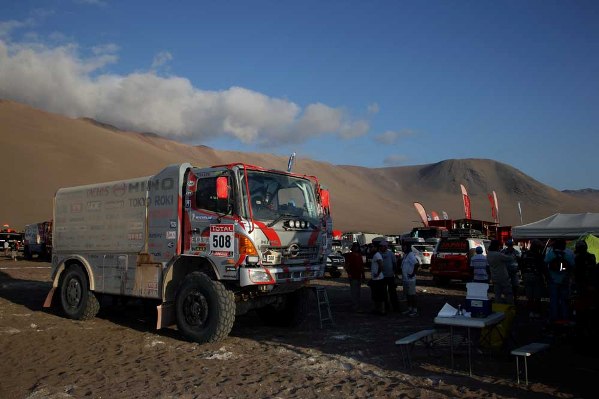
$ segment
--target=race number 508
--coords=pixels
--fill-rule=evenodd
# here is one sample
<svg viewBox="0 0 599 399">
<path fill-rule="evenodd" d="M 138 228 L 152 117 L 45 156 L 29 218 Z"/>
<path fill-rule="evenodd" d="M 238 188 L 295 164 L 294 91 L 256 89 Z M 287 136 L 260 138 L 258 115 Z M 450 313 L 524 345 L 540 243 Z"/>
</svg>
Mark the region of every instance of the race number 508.
<svg viewBox="0 0 599 399">
<path fill-rule="evenodd" d="M 229 235 L 215 234 L 212 238 L 212 248 L 215 249 L 230 249 L 232 244 L 232 237 Z"/>
<path fill-rule="evenodd" d="M 233 251 L 234 235 L 234 229 L 233 225 L 213 225 L 210 229 L 210 235 L 211 251 Z"/>
</svg>

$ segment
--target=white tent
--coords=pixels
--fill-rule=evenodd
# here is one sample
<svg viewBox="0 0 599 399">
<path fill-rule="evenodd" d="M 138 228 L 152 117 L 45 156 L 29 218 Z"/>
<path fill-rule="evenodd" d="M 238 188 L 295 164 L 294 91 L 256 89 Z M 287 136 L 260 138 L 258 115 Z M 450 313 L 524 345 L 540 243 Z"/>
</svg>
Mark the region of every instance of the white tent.
<svg viewBox="0 0 599 399">
<path fill-rule="evenodd" d="M 551 238 L 557 238 L 574 239 L 578 238 L 586 233 L 599 234 L 599 213 L 562 214 L 558 213 L 544 219 L 526 225 L 518 226 L 512 228 L 512 236 L 516 239 Z"/>
</svg>

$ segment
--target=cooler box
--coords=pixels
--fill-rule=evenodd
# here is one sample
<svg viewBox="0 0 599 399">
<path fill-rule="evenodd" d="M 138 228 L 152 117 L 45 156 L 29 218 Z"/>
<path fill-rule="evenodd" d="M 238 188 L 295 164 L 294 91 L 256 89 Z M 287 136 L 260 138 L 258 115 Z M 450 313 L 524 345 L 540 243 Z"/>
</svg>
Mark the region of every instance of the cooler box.
<svg viewBox="0 0 599 399">
<path fill-rule="evenodd" d="M 482 318 L 486 317 L 492 313 L 492 307 L 490 299 L 484 299 L 466 298 L 465 306 L 466 310 L 471 313 L 471 317 L 476 318 Z"/>
<path fill-rule="evenodd" d="M 483 318 L 492 313 L 491 302 L 488 298 L 487 292 L 489 287 L 488 283 L 467 283 L 467 295 L 465 301 L 465 309 L 471 313 L 471 317 L 478 318 Z"/>
</svg>

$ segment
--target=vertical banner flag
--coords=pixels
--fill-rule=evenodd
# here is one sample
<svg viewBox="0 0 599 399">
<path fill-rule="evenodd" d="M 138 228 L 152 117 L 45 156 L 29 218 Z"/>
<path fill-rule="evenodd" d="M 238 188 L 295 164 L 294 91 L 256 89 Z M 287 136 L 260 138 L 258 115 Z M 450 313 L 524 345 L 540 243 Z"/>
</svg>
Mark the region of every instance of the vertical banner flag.
<svg viewBox="0 0 599 399">
<path fill-rule="evenodd" d="M 426 213 L 424 207 L 418 202 L 413 202 L 414 206 L 422 222 L 425 227 L 428 227 L 428 222 Z"/>
<path fill-rule="evenodd" d="M 520 219 L 520 223 L 523 224 L 522 212 L 521 205 L 520 201 L 518 201 L 518 207 Z"/>
<path fill-rule="evenodd" d="M 293 165 L 294 165 L 296 153 L 294 151 L 290 156 L 288 162 L 287 172 L 291 172 Z"/>
<path fill-rule="evenodd" d="M 439 216 L 436 211 L 431 211 L 432 220 L 440 220 Z"/>
<path fill-rule="evenodd" d="M 449 218 L 447 213 L 445 212 L 447 211 L 442 211 L 443 219 L 444 220 L 448 220 Z"/>
<path fill-rule="evenodd" d="M 493 191 L 494 202 L 496 211 L 497 219 L 497 223 L 499 223 L 499 212 L 498 201 L 497 196 L 495 191 Z"/>
<path fill-rule="evenodd" d="M 465 218 L 467 219 L 471 219 L 471 213 L 470 200 L 468 194 L 464 185 L 460 184 L 462 194 L 463 198 L 464 206 Z"/>
<path fill-rule="evenodd" d="M 498 223 L 497 217 L 497 213 L 494 196 L 492 194 L 488 194 L 488 198 L 490 202 L 491 206 L 491 214 L 492 218 L 495 223 Z"/>
</svg>

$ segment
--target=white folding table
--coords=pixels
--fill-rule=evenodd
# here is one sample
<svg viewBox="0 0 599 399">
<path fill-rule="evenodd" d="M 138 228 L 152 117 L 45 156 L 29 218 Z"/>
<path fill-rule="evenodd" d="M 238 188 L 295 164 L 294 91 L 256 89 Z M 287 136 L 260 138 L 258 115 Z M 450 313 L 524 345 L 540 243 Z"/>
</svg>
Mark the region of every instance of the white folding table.
<svg viewBox="0 0 599 399">
<path fill-rule="evenodd" d="M 505 314 L 502 312 L 495 312 L 484 318 L 475 318 L 455 315 L 450 317 L 435 317 L 434 322 L 436 325 L 450 326 L 450 341 L 451 363 L 452 370 L 454 367 L 453 333 L 454 327 L 466 328 L 468 337 L 468 352 L 469 374 L 472 377 L 471 332 L 471 328 L 483 329 L 481 328 L 495 326 L 501 322 L 505 318 Z"/>
</svg>

